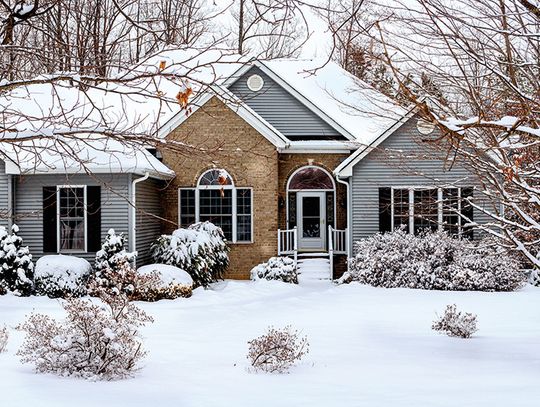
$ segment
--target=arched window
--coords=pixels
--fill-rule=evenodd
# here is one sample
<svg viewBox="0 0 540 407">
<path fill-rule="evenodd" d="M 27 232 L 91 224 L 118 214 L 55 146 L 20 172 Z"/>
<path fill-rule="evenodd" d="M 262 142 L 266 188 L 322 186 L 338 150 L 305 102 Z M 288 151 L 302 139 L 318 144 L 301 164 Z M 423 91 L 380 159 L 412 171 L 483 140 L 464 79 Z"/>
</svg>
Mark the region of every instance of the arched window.
<svg viewBox="0 0 540 407">
<path fill-rule="evenodd" d="M 252 188 L 236 188 L 229 173 L 223 169 L 212 169 L 203 173 L 199 178 L 196 188 L 179 188 L 179 221 L 181 228 L 197 222 L 209 221 L 218 226 L 222 229 L 227 240 L 234 243 L 239 242 L 251 242 L 253 233 L 252 228 Z"/>
<path fill-rule="evenodd" d="M 202 174 L 198 181 L 198 187 L 205 187 L 232 188 L 234 185 L 231 177 L 228 172 L 222 169 L 213 169 L 209 170 Z"/>
<path fill-rule="evenodd" d="M 330 190 L 334 190 L 334 184 L 332 179 L 326 171 L 319 167 L 312 166 L 308 166 L 299 169 L 293 174 L 289 180 L 288 187 L 289 190 L 321 189 Z"/>
</svg>

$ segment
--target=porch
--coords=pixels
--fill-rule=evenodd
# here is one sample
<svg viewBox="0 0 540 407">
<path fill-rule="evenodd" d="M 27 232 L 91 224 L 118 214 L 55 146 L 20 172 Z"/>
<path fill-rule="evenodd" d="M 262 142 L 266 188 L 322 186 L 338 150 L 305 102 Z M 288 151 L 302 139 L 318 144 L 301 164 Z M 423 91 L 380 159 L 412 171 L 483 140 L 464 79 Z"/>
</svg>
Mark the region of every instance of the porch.
<svg viewBox="0 0 540 407">
<path fill-rule="evenodd" d="M 347 260 L 349 256 L 349 238 L 348 229 L 336 229 L 328 224 L 325 235 L 325 244 L 323 250 L 314 250 L 306 247 L 301 244 L 305 238 L 304 232 L 296 226 L 291 229 L 278 229 L 277 237 L 278 243 L 278 256 L 287 256 L 293 258 L 298 264 L 307 259 L 322 258 L 327 258 L 329 262 L 329 267 L 327 279 L 333 280 L 346 271 Z"/>
</svg>

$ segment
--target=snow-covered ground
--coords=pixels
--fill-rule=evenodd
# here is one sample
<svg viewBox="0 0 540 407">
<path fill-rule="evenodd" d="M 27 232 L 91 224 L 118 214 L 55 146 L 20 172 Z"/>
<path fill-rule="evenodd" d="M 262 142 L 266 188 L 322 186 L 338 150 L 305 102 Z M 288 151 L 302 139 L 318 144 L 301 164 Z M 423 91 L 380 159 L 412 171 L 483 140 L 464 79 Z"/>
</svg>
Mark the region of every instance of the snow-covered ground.
<svg viewBox="0 0 540 407">
<path fill-rule="evenodd" d="M 15 355 L 23 334 L 12 330 L 7 353 L 0 354 L 0 406 L 101 406 L 258 406 L 370 406 L 430 406 L 537 406 L 540 398 L 540 289 L 529 287 L 514 293 L 435 292 L 400 289 L 381 289 L 358 285 L 333 286 L 329 281 L 296 286 L 278 282 L 249 282 L 228 281 L 215 285 L 212 290 L 196 290 L 192 298 L 141 305 L 155 317 L 155 323 L 143 329 L 149 354 L 142 369 L 134 378 L 115 382 L 94 382 L 34 373 L 31 365 L 21 365 Z M 280 327 L 290 323 L 309 338 L 310 352 L 300 364 L 284 375 L 256 374 L 246 372 L 247 341 L 261 334 L 269 324 Z M 479 332 L 470 340 L 445 337 L 429 329 L 437 311 L 441 313 L 448 303 L 456 303 L 460 309 L 478 314 Z M 16 325 L 32 310 L 62 316 L 59 301 L 42 298 L 19 298 L 4 295 L 0 300 L 0 324 Z"/>
</svg>

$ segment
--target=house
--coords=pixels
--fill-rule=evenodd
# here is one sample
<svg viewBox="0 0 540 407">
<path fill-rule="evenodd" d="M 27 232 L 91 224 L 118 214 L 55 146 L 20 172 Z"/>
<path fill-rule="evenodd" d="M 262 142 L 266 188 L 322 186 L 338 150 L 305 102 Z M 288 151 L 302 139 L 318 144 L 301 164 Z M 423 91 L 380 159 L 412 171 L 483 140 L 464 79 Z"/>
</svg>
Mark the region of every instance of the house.
<svg viewBox="0 0 540 407">
<path fill-rule="evenodd" d="M 335 260 L 336 272 L 343 271 L 345 255 L 352 253 L 352 241 L 401 226 L 413 233 L 423 228 L 445 228 L 455 234 L 475 234 L 466 223 L 485 221 L 482 211 L 470 205 L 479 181 L 464 163 L 447 164 L 447 150 L 435 142 L 438 133 L 413 111 L 407 111 L 351 76 L 334 63 L 291 60 L 257 61 L 224 63 L 209 86 L 199 90 L 190 102 L 189 113 L 178 107 L 161 119 L 156 134 L 170 145 L 188 146 L 184 153 L 176 148 L 163 148 L 157 155 L 143 149 L 105 145 L 101 138 L 84 148 L 86 165 L 62 157 L 58 166 L 59 157 L 34 154 L 21 160 L 21 154 L 8 149 L 4 165 L 0 169 L 0 198 L 10 220 L 19 223 L 22 236 L 36 258 L 47 253 L 64 252 L 87 258 L 93 257 L 108 228 L 128 234 L 130 249 L 139 251 L 140 264 L 149 262 L 149 244 L 162 233 L 167 233 L 195 222 L 208 220 L 220 226 L 231 246 L 229 278 L 248 278 L 252 267 L 276 255 L 328 256 Z"/>
</svg>

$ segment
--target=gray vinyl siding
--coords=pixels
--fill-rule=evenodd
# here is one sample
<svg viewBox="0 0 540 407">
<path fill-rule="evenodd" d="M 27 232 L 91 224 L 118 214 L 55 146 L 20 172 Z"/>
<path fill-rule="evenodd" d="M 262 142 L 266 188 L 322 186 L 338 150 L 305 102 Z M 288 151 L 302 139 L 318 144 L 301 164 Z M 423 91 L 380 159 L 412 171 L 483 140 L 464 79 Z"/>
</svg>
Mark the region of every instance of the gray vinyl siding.
<svg viewBox="0 0 540 407">
<path fill-rule="evenodd" d="M 2 161 L 0 161 L 0 226 L 7 227 L 9 222 L 9 206 L 8 202 L 9 198 L 9 187 L 10 177 L 6 174 L 5 169 L 5 163 Z"/>
<path fill-rule="evenodd" d="M 123 232 L 128 238 L 128 217 L 129 209 L 128 198 L 130 175 L 120 174 L 105 174 L 96 176 L 82 175 L 34 175 L 17 177 L 15 195 L 16 222 L 20 228 L 20 234 L 25 244 L 29 246 L 35 261 L 43 255 L 43 221 L 42 217 L 43 207 L 43 187 L 61 185 L 101 185 L 101 240 L 103 241 L 108 230 L 112 228 L 118 233 Z M 86 253 L 69 253 L 78 257 L 82 257 L 93 263 L 95 256 L 94 252 Z"/>
<path fill-rule="evenodd" d="M 352 237 L 354 241 L 373 235 L 379 231 L 379 187 L 401 187 L 424 186 L 438 187 L 451 186 L 473 187 L 479 185 L 479 179 L 459 163 L 454 164 L 450 170 L 445 169 L 445 151 L 436 151 L 423 140 L 427 136 L 422 136 L 416 129 L 417 118 L 413 117 L 405 123 L 392 135 L 354 167 L 351 185 L 352 217 Z M 474 221 L 483 223 L 488 220 L 487 216 L 480 211 L 474 210 Z M 479 195 L 475 190 L 475 199 L 481 206 L 490 205 L 484 199 L 481 203 Z"/>
<path fill-rule="evenodd" d="M 285 136 L 292 139 L 345 139 L 341 134 L 263 72 L 258 67 L 253 67 L 230 86 L 230 90 L 256 112 Z M 251 91 L 247 85 L 247 79 L 254 74 L 259 74 L 265 82 L 263 88 L 257 92 Z"/>
<path fill-rule="evenodd" d="M 136 184 L 136 249 L 138 253 L 137 262 L 137 267 L 151 263 L 151 259 L 150 246 L 160 235 L 161 224 L 160 219 L 162 213 L 160 197 L 162 192 L 163 187 L 159 181 L 150 179 Z"/>
</svg>

